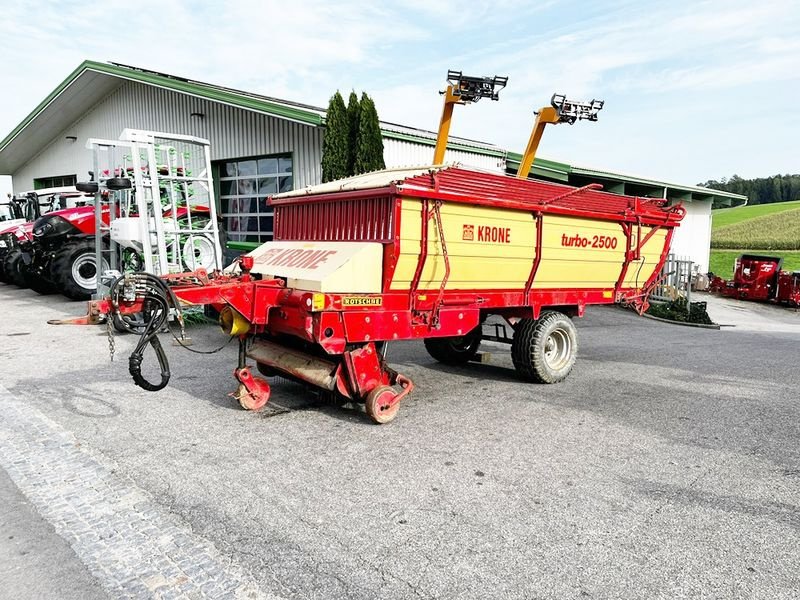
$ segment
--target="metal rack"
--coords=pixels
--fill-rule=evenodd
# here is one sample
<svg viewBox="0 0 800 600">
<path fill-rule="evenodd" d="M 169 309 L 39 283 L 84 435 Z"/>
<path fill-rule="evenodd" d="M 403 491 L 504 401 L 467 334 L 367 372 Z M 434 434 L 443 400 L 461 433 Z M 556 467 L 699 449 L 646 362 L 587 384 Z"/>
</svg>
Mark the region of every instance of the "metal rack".
<svg viewBox="0 0 800 600">
<path fill-rule="evenodd" d="M 125 272 L 140 271 L 161 275 L 204 268 L 209 271 L 222 269 L 223 254 L 219 239 L 219 231 L 208 140 L 185 135 L 129 129 L 124 129 L 119 140 L 89 139 L 86 146 L 93 151 L 94 174 L 98 185 L 95 204 L 96 246 L 98 273 L 108 272 L 110 276 Z M 101 297 L 108 291 L 109 277 L 99 277 L 97 295 Z M 119 188 L 120 183 L 126 183 L 129 189 Z"/>
</svg>

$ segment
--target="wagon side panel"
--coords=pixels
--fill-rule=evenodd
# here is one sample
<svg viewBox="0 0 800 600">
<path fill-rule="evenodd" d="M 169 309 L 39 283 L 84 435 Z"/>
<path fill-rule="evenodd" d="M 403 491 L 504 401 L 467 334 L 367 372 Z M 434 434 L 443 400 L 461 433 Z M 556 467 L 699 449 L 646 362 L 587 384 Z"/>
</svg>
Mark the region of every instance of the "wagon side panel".
<svg viewBox="0 0 800 600">
<path fill-rule="evenodd" d="M 542 258 L 533 283 L 533 289 L 613 289 L 620 277 L 624 262 L 627 244 L 627 239 L 619 222 L 545 214 L 542 218 Z"/>
<path fill-rule="evenodd" d="M 503 209 L 445 201 L 440 208 L 445 243 L 451 270 L 446 290 L 524 289 L 535 256 L 536 222 L 531 212 Z M 394 291 L 408 290 L 411 286 L 420 256 L 424 219 L 424 204 L 422 200 L 403 197 L 401 208 L 399 254 L 390 289 Z M 436 218 L 432 217 L 427 224 L 427 255 L 418 286 L 420 290 L 438 290 L 445 273 L 445 263 Z"/>
</svg>

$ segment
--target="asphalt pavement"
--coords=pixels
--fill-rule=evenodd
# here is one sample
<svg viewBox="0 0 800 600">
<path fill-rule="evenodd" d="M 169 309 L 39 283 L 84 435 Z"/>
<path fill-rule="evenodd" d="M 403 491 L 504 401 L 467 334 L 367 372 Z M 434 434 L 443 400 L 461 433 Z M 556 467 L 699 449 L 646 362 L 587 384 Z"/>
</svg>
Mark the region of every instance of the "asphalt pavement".
<svg viewBox="0 0 800 600">
<path fill-rule="evenodd" d="M 428 356 L 421 343 L 394 343 L 388 359 L 418 386 L 391 425 L 373 426 L 360 410 L 327 407 L 297 384 L 277 380 L 268 409 L 258 415 L 238 410 L 230 396 L 237 350 L 233 344 L 212 355 L 193 355 L 165 341 L 174 379 L 165 391 L 150 394 L 132 385 L 125 360 L 136 339 L 116 336 L 116 360 L 110 363 L 106 328 L 46 325 L 48 319 L 80 314 L 82 305 L 0 284 L 0 463 L 19 490 L 3 491 L 25 499 L 59 538 L 68 542 L 76 570 L 83 565 L 110 596 L 338 598 L 797 598 L 800 587 L 800 413 L 798 406 L 800 334 L 794 327 L 695 329 L 646 320 L 617 308 L 591 308 L 578 324 L 580 351 L 574 371 L 564 383 L 547 387 L 519 382 L 505 348 L 487 344 L 491 361 L 460 368 L 443 367 Z M 215 348 L 226 340 L 213 325 L 191 328 L 195 349 Z M 22 509 L 18 503 L 3 502 L 4 519 Z"/>
</svg>

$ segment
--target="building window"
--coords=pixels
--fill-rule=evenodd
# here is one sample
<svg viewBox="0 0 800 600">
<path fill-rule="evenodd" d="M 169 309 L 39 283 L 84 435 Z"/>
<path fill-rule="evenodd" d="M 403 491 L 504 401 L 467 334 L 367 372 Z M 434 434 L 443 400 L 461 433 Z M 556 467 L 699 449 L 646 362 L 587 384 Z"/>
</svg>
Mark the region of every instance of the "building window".
<svg viewBox="0 0 800 600">
<path fill-rule="evenodd" d="M 34 179 L 34 190 L 53 188 L 74 186 L 77 181 L 77 175 L 64 175 L 62 176 L 54 176 Z"/>
<path fill-rule="evenodd" d="M 272 156 L 231 161 L 220 162 L 220 213 L 224 220 L 228 240 L 234 242 L 264 242 L 273 239 L 273 211 L 267 204 L 267 197 L 272 194 L 293 190 L 293 168 L 291 156 Z"/>
</svg>

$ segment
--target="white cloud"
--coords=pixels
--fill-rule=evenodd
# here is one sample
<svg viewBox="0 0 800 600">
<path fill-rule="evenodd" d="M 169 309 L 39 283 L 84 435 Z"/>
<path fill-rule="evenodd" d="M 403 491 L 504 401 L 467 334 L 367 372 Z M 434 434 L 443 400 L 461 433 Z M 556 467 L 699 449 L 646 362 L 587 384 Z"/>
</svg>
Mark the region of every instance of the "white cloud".
<svg viewBox="0 0 800 600">
<path fill-rule="evenodd" d="M 800 91 L 798 83 L 800 13 L 795 2 L 779 0 L 756 4 L 739 0 L 630 2 L 625 0 L 585 3 L 572 0 L 537 2 L 480 0 L 475 2 L 410 0 L 381 3 L 311 0 L 288 2 L 245 0 L 225 3 L 141 0 L 133 8 L 128 0 L 109 0 L 100 6 L 87 0 L 30 2 L 6 0 L 0 30 L 1 74 L 6 92 L 0 101 L 0 136 L 11 129 L 83 59 L 111 60 L 322 106 L 334 90 L 366 90 L 374 97 L 382 119 L 433 130 L 438 123 L 445 72 L 451 67 L 475 75 L 509 75 L 509 85 L 497 103 L 486 101 L 458 110 L 452 130 L 456 135 L 493 142 L 518 151 L 524 147 L 535 109 L 547 102 L 554 91 L 582 98 L 600 97 L 608 101 L 599 123 L 572 128 L 560 127 L 548 132 L 540 154 L 630 171 L 633 164 L 658 177 L 662 168 L 685 182 L 723 175 L 770 159 L 785 166 L 794 149 L 766 145 L 755 158 L 740 151 L 706 147 L 723 132 L 716 130 L 769 102 L 771 110 L 788 116 Z M 762 122 L 763 134 L 784 140 L 779 120 Z M 678 151 L 684 144 L 707 156 L 704 162 Z"/>
</svg>

